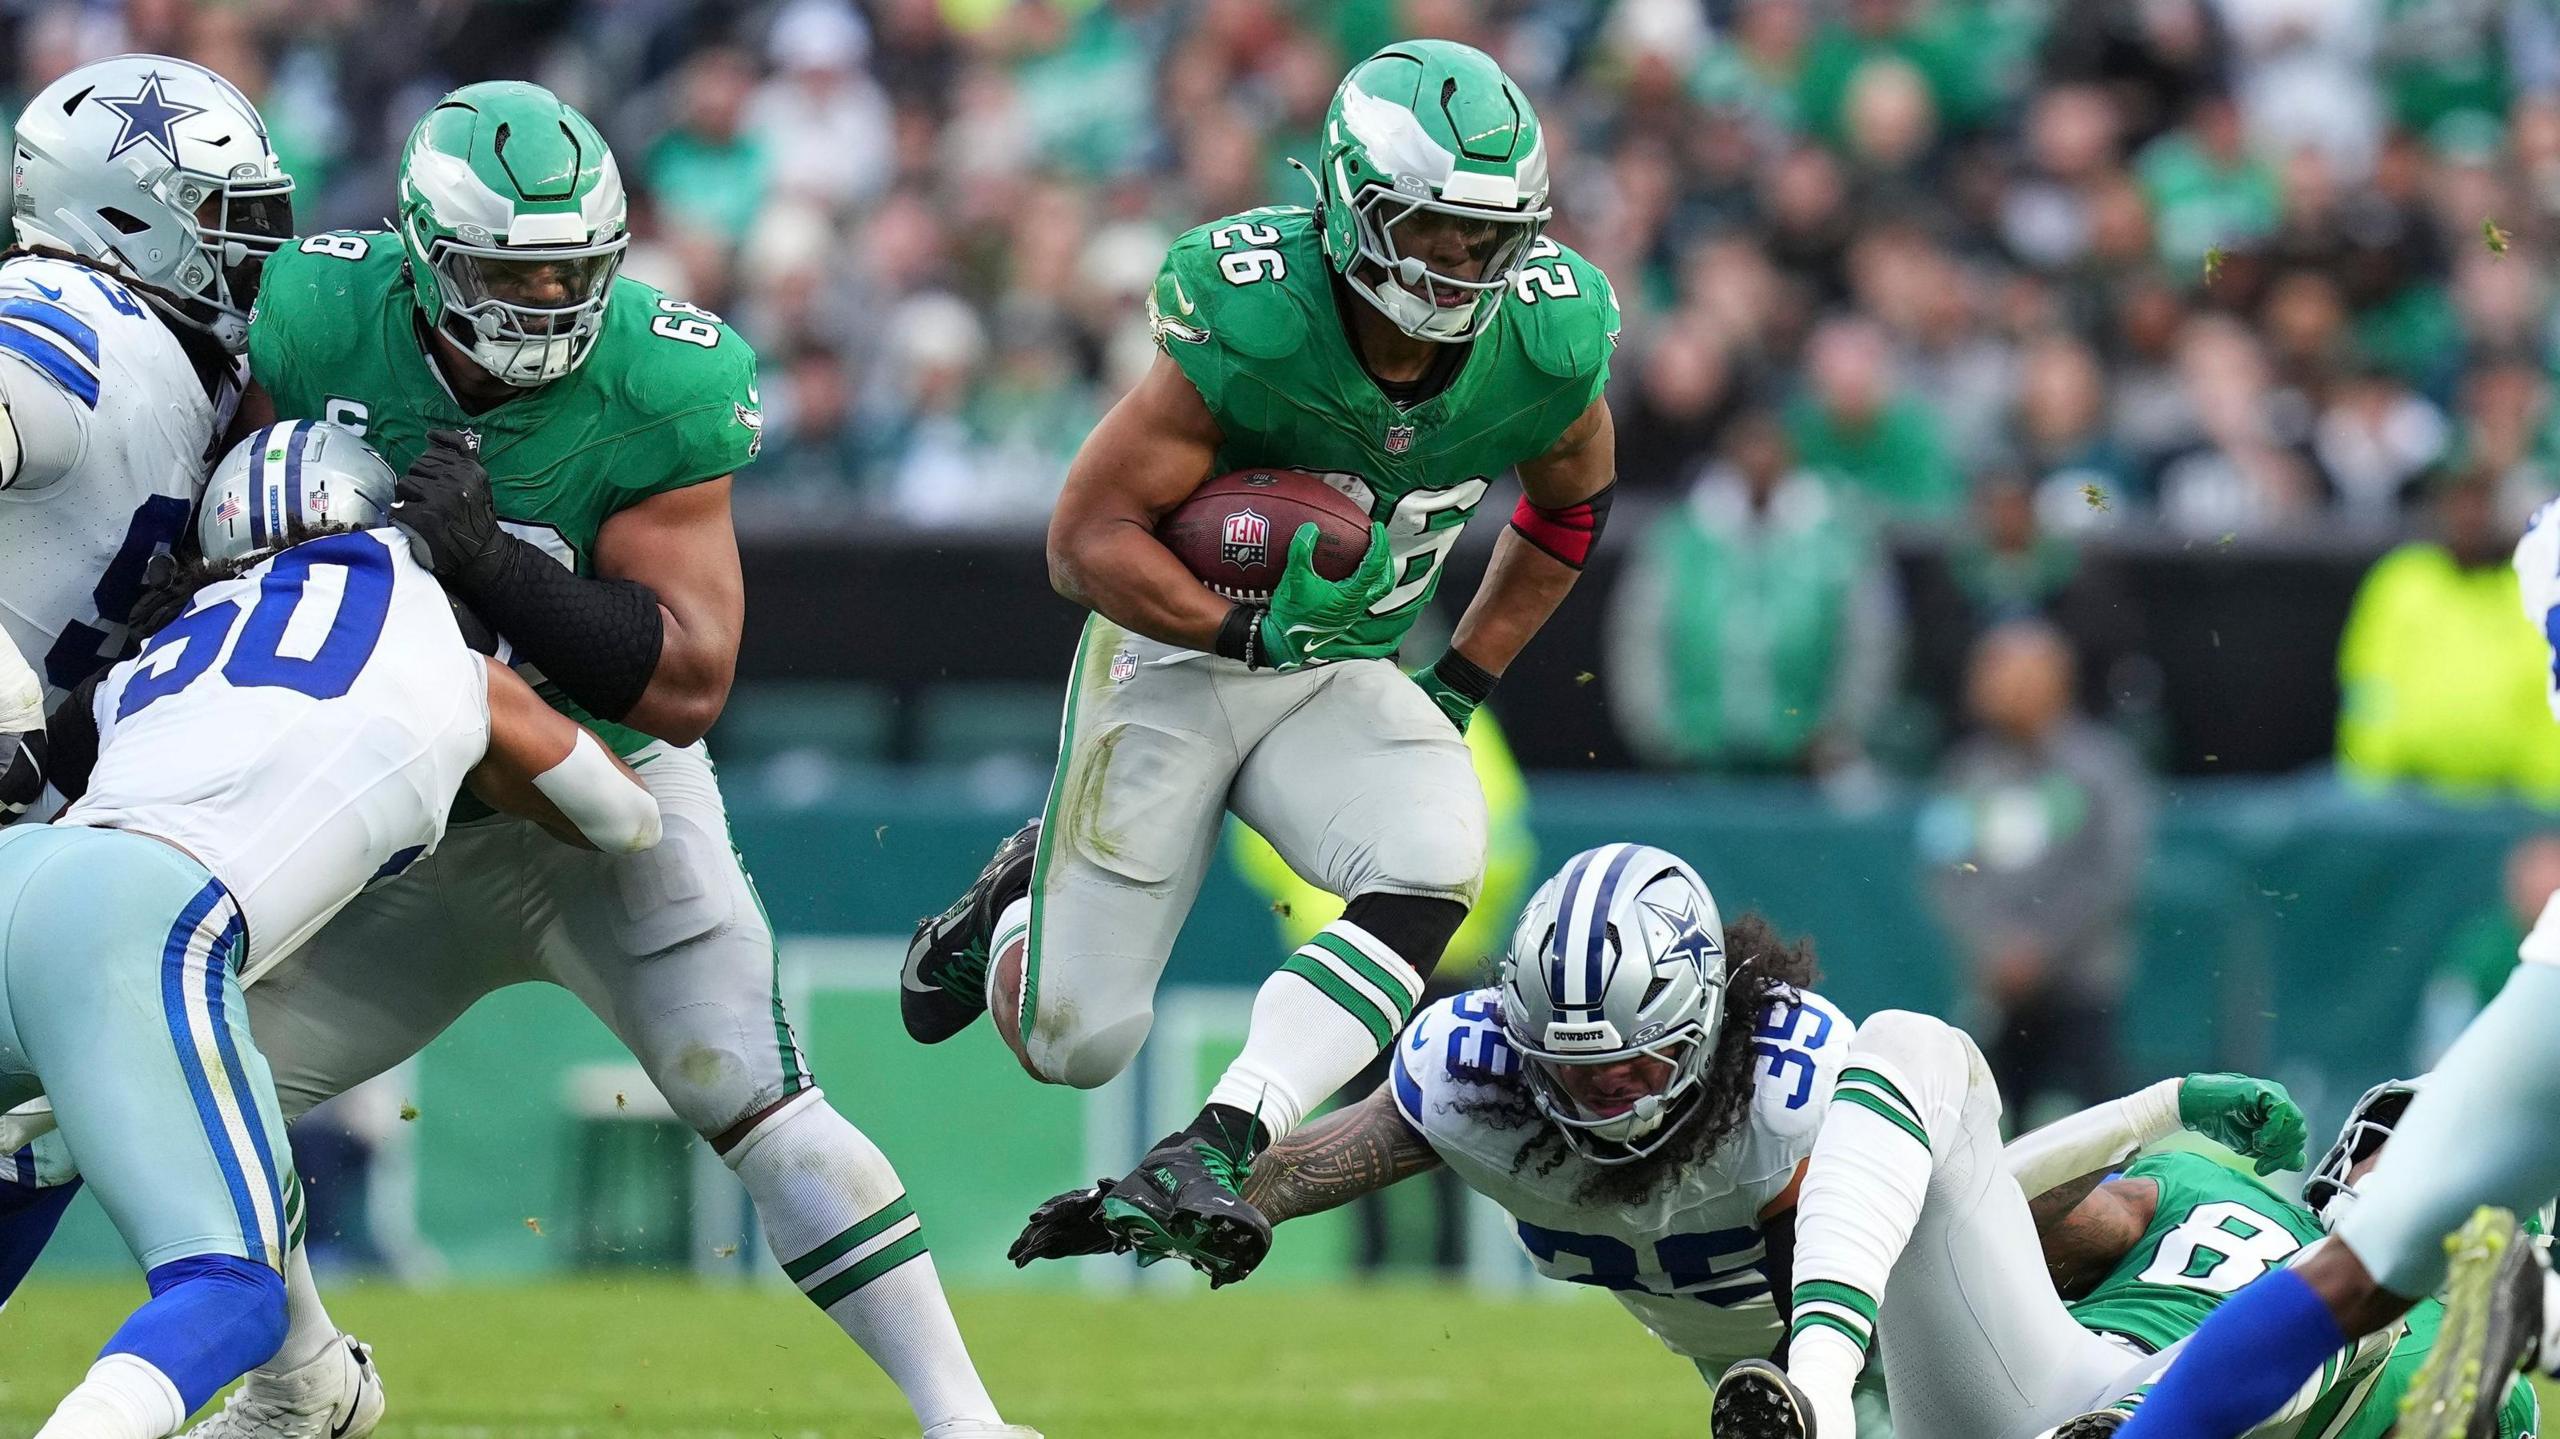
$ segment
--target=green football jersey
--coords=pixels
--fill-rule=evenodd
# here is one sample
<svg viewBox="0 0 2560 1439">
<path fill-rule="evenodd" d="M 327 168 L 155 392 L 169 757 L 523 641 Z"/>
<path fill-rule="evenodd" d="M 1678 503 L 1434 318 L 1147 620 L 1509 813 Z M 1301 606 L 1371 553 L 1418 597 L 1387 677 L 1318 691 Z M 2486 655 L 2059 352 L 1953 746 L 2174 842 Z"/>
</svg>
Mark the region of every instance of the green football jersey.
<svg viewBox="0 0 2560 1439">
<path fill-rule="evenodd" d="M 389 232 L 335 232 L 310 237 L 268 260 L 248 338 L 252 376 L 275 400 L 278 418 L 330 420 L 356 430 L 398 471 L 422 454 L 431 429 L 476 431 L 498 513 L 509 529 L 581 573 L 591 573 L 596 535 L 609 516 L 648 497 L 732 473 L 754 458 L 762 435 L 753 350 L 717 317 L 628 278 L 616 279 L 602 332 L 578 370 L 475 415 L 456 402 L 425 353 L 399 240 Z M 587 723 L 626 757 L 650 741 L 639 732 L 593 719 L 546 683 L 540 686 L 550 703 Z"/>
<path fill-rule="evenodd" d="M 2281 1197 L 2252 1178 L 2195 1153 L 2166 1152 L 2143 1157 L 2125 1170 L 2125 1178 L 2152 1180 L 2159 1192 L 2153 1219 L 2133 1248 L 2092 1291 L 2069 1307 L 2074 1318 L 2088 1329 L 2125 1336 L 2155 1353 L 2186 1337 L 2226 1298 L 2261 1275 L 2283 1265 L 2300 1247 L 2324 1235 L 2311 1211 Z"/>
<path fill-rule="evenodd" d="M 1216 469 L 1293 468 L 1328 474 L 1387 529 L 1396 585 L 1372 609 L 1366 642 L 1401 637 L 1434 591 L 1446 556 L 1493 481 L 1517 463 L 1544 454 L 1603 391 L 1620 321 L 1607 277 L 1573 251 L 1541 237 L 1525 253 L 1511 289 L 1445 389 L 1408 409 L 1393 402 L 1374 380 L 1351 345 L 1313 213 L 1298 207 L 1266 207 L 1206 225 L 1180 236 L 1169 252 L 1148 303 L 1155 339 L 1197 388 L 1223 435 Z"/>
<path fill-rule="evenodd" d="M 2354 1382 L 2334 1387 L 2315 1404 L 2294 1432 L 2298 1439 L 2386 1439 L 2397 1420 L 2399 1405 L 2433 1343 L 2442 1320 L 2443 1305 L 2429 1298 L 2412 1309 L 2402 1321 L 2402 1329 L 2383 1364 Z M 2530 1380 L 2521 1376 L 2512 1381 L 2498 1415 L 2499 1439 L 2533 1439 L 2539 1428 L 2539 1398 Z"/>
</svg>

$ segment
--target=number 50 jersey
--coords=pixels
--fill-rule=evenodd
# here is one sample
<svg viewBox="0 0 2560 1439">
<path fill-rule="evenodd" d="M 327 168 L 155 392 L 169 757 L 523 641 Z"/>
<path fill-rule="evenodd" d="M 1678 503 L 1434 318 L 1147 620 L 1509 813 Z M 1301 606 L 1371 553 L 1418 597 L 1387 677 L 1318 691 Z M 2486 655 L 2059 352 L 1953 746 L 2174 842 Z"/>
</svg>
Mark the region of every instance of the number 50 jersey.
<svg viewBox="0 0 2560 1439">
<path fill-rule="evenodd" d="M 443 589 L 412 557 L 405 536 L 389 527 L 309 540 L 195 594 L 186 610 L 98 684 L 92 704 L 100 748 L 86 793 L 57 822 L 141 831 L 180 844 L 220 880 L 243 911 L 248 944 L 244 984 L 283 959 L 372 881 L 395 875 L 438 845 L 456 792 L 488 748 L 487 678 L 481 658 L 465 646 Z"/>
<path fill-rule="evenodd" d="M 1750 1098 L 1744 1121 L 1715 1149 L 1633 1202 L 1594 1198 L 1586 1184 L 1605 1171 L 1572 1154 L 1531 1104 L 1497 1016 L 1498 990 L 1485 989 L 1447 999 L 1422 1011 L 1396 1043 L 1391 1079 L 1398 1111 L 1463 1181 L 1513 1216 L 1519 1241 L 1545 1277 L 1606 1288 L 1671 1350 L 1716 1368 L 1735 1359 L 1768 1355 L 1783 1337 L 1764 1264 L 1761 1211 L 1787 1200 L 1816 1137 L 1854 1032 L 1854 1024 L 1826 999 L 1807 991 L 1770 999 L 1756 1016 Z"/>
</svg>

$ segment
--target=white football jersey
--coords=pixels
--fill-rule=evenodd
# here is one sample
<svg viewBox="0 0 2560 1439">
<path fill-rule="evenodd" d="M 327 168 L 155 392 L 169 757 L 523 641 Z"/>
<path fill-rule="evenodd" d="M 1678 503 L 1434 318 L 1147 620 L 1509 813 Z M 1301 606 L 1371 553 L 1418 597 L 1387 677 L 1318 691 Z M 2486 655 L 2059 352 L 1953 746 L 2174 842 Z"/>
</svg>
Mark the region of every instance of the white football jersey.
<svg viewBox="0 0 2560 1439">
<path fill-rule="evenodd" d="M 151 554 L 172 547 L 186 529 L 217 437 L 239 399 L 236 383 L 211 397 L 170 326 L 136 294 L 108 275 L 68 261 L 25 255 L 0 264 L 0 362 L 10 383 L 50 383 L 71 398 L 85 429 L 78 461 L 61 480 L 41 488 L 0 490 L 0 628 L 53 690 L 67 689 L 123 651 L 126 620 Z"/>
<path fill-rule="evenodd" d="M 1768 1355 L 1784 1337 L 1763 1265 L 1760 1212 L 1789 1192 L 1809 1154 L 1856 1028 L 1832 1003 L 1810 992 L 1766 1003 L 1755 1025 L 1754 1091 L 1746 1120 L 1715 1152 L 1639 1204 L 1593 1204 L 1576 1196 L 1596 1167 L 1553 1144 L 1532 1144 L 1554 1128 L 1535 1113 L 1497 1016 L 1498 990 L 1485 989 L 1443 1000 L 1420 1013 L 1397 1044 L 1391 1081 L 1398 1109 L 1460 1178 L 1513 1216 L 1518 1240 L 1546 1277 L 1606 1288 L 1673 1351 L 1719 1368 L 1734 1359 Z"/>
<path fill-rule="evenodd" d="M 438 845 L 458 789 L 486 752 L 489 726 L 484 662 L 464 644 L 445 593 L 415 560 L 400 532 L 389 527 L 308 541 L 194 595 L 187 610 L 99 683 L 94 702 L 100 749 L 87 792 L 57 822 L 123 828 L 163 837 L 189 850 L 229 890 L 243 912 L 249 943 L 243 983 L 281 961 L 370 883 L 394 876 Z"/>
</svg>

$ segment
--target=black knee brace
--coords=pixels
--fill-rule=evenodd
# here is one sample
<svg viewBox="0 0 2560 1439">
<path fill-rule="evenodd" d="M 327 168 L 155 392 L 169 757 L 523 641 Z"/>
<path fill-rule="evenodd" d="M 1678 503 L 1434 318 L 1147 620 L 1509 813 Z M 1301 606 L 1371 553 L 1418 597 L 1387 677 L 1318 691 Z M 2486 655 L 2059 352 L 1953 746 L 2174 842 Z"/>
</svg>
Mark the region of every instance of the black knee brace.
<svg viewBox="0 0 2560 1439">
<path fill-rule="evenodd" d="M 1440 960 L 1448 944 L 1467 916 L 1468 908 L 1455 900 L 1397 894 L 1370 893 L 1354 897 L 1346 907 L 1344 918 L 1388 946 L 1420 976 L 1427 979 Z"/>
</svg>

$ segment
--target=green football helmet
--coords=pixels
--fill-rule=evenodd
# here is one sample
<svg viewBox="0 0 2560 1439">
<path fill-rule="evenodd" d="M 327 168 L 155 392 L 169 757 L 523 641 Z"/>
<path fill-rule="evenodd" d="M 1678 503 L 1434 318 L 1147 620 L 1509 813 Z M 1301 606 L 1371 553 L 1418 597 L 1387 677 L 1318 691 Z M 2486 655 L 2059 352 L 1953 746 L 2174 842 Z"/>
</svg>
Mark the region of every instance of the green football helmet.
<svg viewBox="0 0 2560 1439">
<path fill-rule="evenodd" d="M 1355 67 L 1341 84 L 1327 113 L 1317 176 L 1324 254 L 1346 282 L 1410 336 L 1444 343 L 1469 340 L 1489 326 L 1525 252 L 1550 215 L 1547 159 L 1540 124 L 1527 99 L 1490 57 L 1468 46 L 1443 40 L 1416 40 L 1388 46 Z"/>
<path fill-rule="evenodd" d="M 610 291 L 628 242 L 626 195 L 614 159 L 592 122 L 544 88 L 525 82 L 488 82 L 462 87 L 438 102 L 411 132 L 400 166 L 398 226 L 414 297 L 426 320 L 495 377 L 513 386 L 536 387 L 566 375 L 582 362 L 601 333 Z"/>
</svg>

